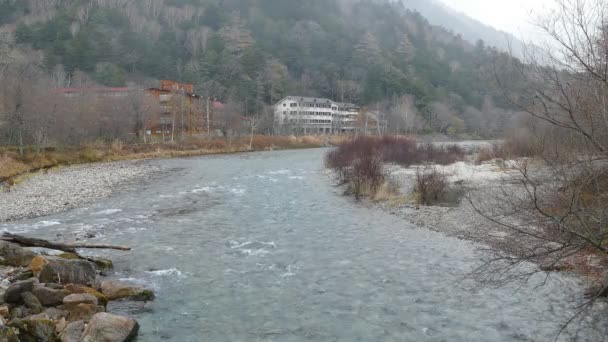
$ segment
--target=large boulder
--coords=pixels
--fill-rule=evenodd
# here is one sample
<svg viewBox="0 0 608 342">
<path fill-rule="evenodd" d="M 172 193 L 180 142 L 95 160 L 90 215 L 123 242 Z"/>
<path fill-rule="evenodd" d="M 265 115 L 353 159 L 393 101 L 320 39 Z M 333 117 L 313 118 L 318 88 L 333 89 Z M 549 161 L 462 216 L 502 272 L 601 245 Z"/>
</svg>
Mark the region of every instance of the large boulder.
<svg viewBox="0 0 608 342">
<path fill-rule="evenodd" d="M 21 342 L 58 342 L 59 340 L 56 334 L 54 322 L 47 316 L 43 314 L 29 316 L 22 319 L 16 319 L 11 322 L 9 326 L 19 329 L 19 338 Z"/>
<path fill-rule="evenodd" d="M 76 321 L 80 320 L 87 321 L 95 314 L 99 311 L 97 298 L 93 295 L 84 293 L 85 294 L 72 294 L 64 298 L 63 305 L 65 310 L 69 311 L 68 317 L 68 321 Z"/>
<path fill-rule="evenodd" d="M 90 320 L 83 333 L 81 341 L 84 342 L 99 342 L 103 341 L 120 342 L 126 342 L 133 341 L 137 335 L 139 324 L 133 319 L 126 317 L 113 315 L 106 313 L 97 313 Z"/>
<path fill-rule="evenodd" d="M 38 256 L 32 260 L 30 267 L 34 273 L 38 275 L 40 282 L 47 283 L 69 284 L 70 283 L 86 285 L 91 285 L 95 283 L 96 272 L 94 266 L 89 262 L 85 260 L 76 260 L 44 256 L 46 257 Z"/>
<path fill-rule="evenodd" d="M 142 301 L 149 301 L 154 299 L 154 295 L 153 291 L 138 285 L 134 285 L 121 282 L 117 281 L 103 281 L 101 284 L 101 292 L 110 300 L 126 299 Z"/>
<path fill-rule="evenodd" d="M 0 241 L 0 264 L 3 265 L 18 267 L 27 267 L 36 254 L 30 250 L 22 247 L 16 244 L 4 241 Z"/>
<path fill-rule="evenodd" d="M 63 304 L 63 299 L 71 293 L 66 290 L 62 289 L 56 289 L 45 286 L 39 285 L 35 285 L 32 292 L 44 306 L 55 306 Z"/>
<path fill-rule="evenodd" d="M 5 296 L 5 302 L 10 303 L 17 303 L 21 301 L 21 294 L 24 292 L 31 292 L 34 286 L 34 284 L 38 282 L 38 280 L 34 278 L 29 278 L 31 279 L 16 282 L 11 284 L 6 291 Z"/>
<path fill-rule="evenodd" d="M 75 321 L 70 323 L 63 329 L 59 335 L 61 342 L 79 342 L 85 327 L 84 321 Z"/>
<path fill-rule="evenodd" d="M 69 285 L 65 285 L 64 289 L 69 292 L 72 293 L 85 293 L 90 294 L 96 297 L 98 301 L 98 304 L 101 305 L 106 306 L 108 302 L 108 298 L 103 294 L 97 290 L 93 288 L 82 285 L 74 284 L 67 284 Z"/>
<path fill-rule="evenodd" d="M 43 307 L 41 303 L 35 295 L 31 292 L 23 292 L 21 295 L 23 301 L 25 305 L 32 313 L 37 314 L 41 313 L 43 309 Z"/>
</svg>

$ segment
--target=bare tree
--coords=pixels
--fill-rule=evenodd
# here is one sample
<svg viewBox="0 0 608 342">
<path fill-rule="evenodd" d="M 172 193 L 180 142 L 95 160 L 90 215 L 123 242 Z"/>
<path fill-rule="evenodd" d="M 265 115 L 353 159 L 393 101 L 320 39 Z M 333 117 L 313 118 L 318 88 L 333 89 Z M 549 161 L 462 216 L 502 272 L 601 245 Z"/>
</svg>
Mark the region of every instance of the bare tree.
<svg viewBox="0 0 608 342">
<path fill-rule="evenodd" d="M 498 251 L 483 269 L 495 280 L 525 280 L 538 271 L 560 269 L 571 266 L 574 258 L 581 255 L 595 255 L 601 258 L 608 258 L 608 96 L 608 47 L 606 38 L 608 33 L 608 3 L 601 0 L 556 0 L 556 10 L 549 16 L 538 20 L 538 27 L 552 40 L 543 48 L 529 47 L 524 64 L 513 58 L 508 65 L 501 65 L 523 80 L 525 88 L 517 98 L 507 91 L 504 85 L 507 81 L 496 74 L 500 88 L 508 99 L 521 110 L 537 120 L 535 124 L 526 128 L 533 133 L 526 138 L 529 151 L 505 147 L 506 157 L 515 157 L 533 154 L 542 162 L 533 164 L 525 158 L 512 164 L 511 171 L 491 200 L 477 200 L 474 192 L 469 200 L 481 214 L 497 226 L 510 232 L 509 238 L 519 249 L 508 253 Z M 580 314 L 598 298 L 608 294 L 608 283 L 604 282 L 590 294 L 590 300 L 580 309 Z M 530 260 L 541 265 L 540 269 L 530 271 L 527 267 L 520 267 Z"/>
</svg>

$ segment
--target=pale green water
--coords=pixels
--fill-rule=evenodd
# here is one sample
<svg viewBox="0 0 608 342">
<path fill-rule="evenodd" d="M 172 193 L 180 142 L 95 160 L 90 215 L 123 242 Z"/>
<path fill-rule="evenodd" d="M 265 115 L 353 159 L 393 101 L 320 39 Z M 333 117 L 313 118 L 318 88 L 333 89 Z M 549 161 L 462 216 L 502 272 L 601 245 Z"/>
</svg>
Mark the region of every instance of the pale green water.
<svg viewBox="0 0 608 342">
<path fill-rule="evenodd" d="M 136 247 L 131 253 L 112 252 L 116 267 L 115 278 L 127 278 L 154 288 L 158 296 L 156 301 L 145 306 L 131 305 L 114 306 L 115 311 L 134 315 L 141 323 L 140 341 L 546 341 L 551 340 L 562 322 L 572 314 L 581 289 L 574 278 L 555 276 L 543 288 L 535 288 L 535 282 L 519 289 L 514 288 L 471 290 L 461 282 L 464 275 L 479 263 L 474 244 L 414 227 L 378 210 L 366 208 L 341 195 L 324 173 L 322 162 L 324 150 L 307 150 L 154 161 L 148 162 L 172 170 L 169 177 L 158 177 L 89 207 L 41 219 L 18 222 L 0 227 L 14 231 L 27 231 L 44 236 L 95 233 L 93 241 L 126 244 Z M 596 322 L 563 336 L 561 340 L 603 341 L 605 322 Z"/>
</svg>

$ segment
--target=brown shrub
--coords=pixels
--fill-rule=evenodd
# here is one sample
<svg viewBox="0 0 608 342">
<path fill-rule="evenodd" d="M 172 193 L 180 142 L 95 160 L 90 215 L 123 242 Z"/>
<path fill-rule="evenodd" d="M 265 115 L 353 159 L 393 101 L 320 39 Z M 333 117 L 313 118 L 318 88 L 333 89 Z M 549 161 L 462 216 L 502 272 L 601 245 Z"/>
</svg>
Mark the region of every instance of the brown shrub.
<svg viewBox="0 0 608 342">
<path fill-rule="evenodd" d="M 438 170 L 434 167 L 427 166 L 425 167 L 418 167 L 416 174 L 416 187 L 417 203 L 424 205 L 430 205 L 438 202 L 444 199 L 447 193 L 449 183 L 446 175 Z"/>
</svg>

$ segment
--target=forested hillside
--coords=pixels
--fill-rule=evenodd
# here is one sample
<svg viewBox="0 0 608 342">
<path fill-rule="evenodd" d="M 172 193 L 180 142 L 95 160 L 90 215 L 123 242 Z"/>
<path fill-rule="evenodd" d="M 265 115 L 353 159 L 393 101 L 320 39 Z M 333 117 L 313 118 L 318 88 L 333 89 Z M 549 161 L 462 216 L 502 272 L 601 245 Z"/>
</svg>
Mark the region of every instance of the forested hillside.
<svg viewBox="0 0 608 342">
<path fill-rule="evenodd" d="M 443 28 L 431 25 L 419 14 L 406 9 L 403 4 L 367 0 L 31 0 L 0 0 L 0 23 L 4 31 L 14 31 L 14 43 L 23 48 L 44 51 L 44 68 L 57 76 L 58 83 L 68 86 L 75 71 L 83 71 L 99 83 L 108 86 L 122 86 L 131 81 L 141 84 L 164 78 L 194 83 L 198 92 L 237 104 L 246 115 L 255 115 L 287 94 L 321 96 L 381 109 L 391 114 L 392 126 L 396 131 L 437 132 L 453 134 L 465 132 L 486 136 L 500 132 L 512 114 L 494 87 L 493 74 L 508 56 L 479 42 L 473 45 Z M 515 80 L 508 86 L 513 90 L 517 89 Z"/>
</svg>

